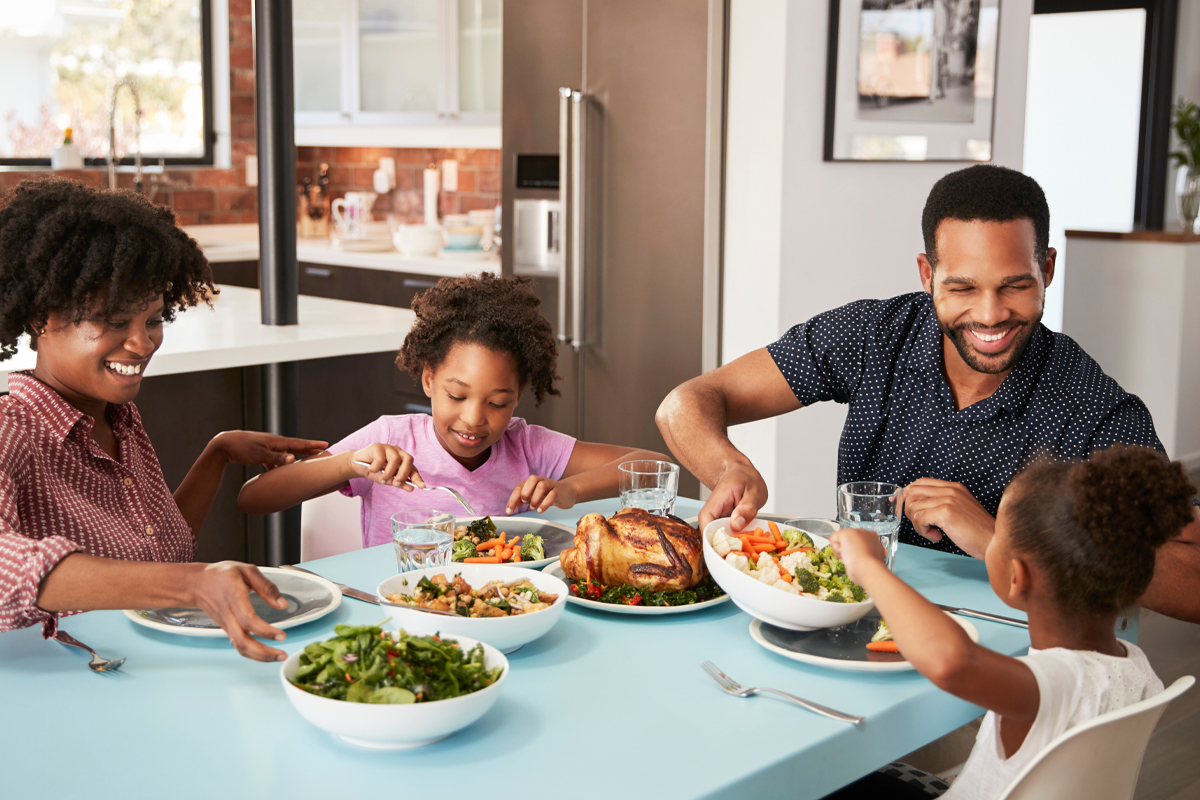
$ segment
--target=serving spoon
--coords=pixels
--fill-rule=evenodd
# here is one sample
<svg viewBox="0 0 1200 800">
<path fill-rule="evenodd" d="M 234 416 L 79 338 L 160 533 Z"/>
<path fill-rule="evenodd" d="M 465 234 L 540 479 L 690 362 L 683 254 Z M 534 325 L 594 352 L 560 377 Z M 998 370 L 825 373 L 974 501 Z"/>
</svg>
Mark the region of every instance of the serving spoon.
<svg viewBox="0 0 1200 800">
<path fill-rule="evenodd" d="M 475 516 L 476 512 L 461 494 L 452 488 L 439 486 L 433 486 L 419 487 L 411 481 L 406 481 L 407 485 L 411 486 L 415 489 L 436 490 L 448 491 L 467 512 L 470 516 Z M 360 461 L 354 461 L 351 463 L 371 469 L 371 464 Z"/>
</svg>

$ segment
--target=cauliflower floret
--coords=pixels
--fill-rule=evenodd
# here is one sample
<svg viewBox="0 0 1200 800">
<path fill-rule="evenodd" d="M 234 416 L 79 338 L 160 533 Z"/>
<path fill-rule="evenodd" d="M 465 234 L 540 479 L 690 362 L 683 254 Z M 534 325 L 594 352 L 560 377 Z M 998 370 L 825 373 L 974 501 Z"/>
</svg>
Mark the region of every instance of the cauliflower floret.
<svg viewBox="0 0 1200 800">
<path fill-rule="evenodd" d="M 724 560 L 736 569 L 748 574 L 750 573 L 749 564 L 747 557 L 737 552 L 731 552 L 726 555 Z"/>
<path fill-rule="evenodd" d="M 790 573 L 793 573 L 797 567 L 808 570 L 812 570 L 812 564 L 809 552 L 796 552 L 783 557 L 780 561 L 781 567 Z"/>
<path fill-rule="evenodd" d="M 801 593 L 794 583 L 782 580 L 779 580 L 773 584 L 774 587 L 788 593 L 795 595 L 799 595 Z"/>
<path fill-rule="evenodd" d="M 821 586 L 818 590 L 816 595 L 817 599 L 821 600 L 825 600 L 830 594 L 830 590 L 825 586 Z"/>
<path fill-rule="evenodd" d="M 769 567 L 774 569 L 775 572 L 779 572 L 776 566 L 776 563 L 769 553 L 765 552 L 759 554 L 756 567 L 759 571 Z"/>
<path fill-rule="evenodd" d="M 715 551 L 724 558 L 732 551 L 742 551 L 742 542 L 729 534 L 728 529 L 722 527 L 715 532 L 712 539 L 712 545 Z"/>
<path fill-rule="evenodd" d="M 778 569 L 772 563 L 768 568 L 760 564 L 760 568 L 757 572 L 757 579 L 767 585 L 774 585 L 781 580 Z"/>
</svg>

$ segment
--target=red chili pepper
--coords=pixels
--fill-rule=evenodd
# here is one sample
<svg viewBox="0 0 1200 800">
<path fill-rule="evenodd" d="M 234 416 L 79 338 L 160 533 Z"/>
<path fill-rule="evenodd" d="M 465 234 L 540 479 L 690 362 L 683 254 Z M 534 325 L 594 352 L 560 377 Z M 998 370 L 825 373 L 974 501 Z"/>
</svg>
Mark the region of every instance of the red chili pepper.
<svg viewBox="0 0 1200 800">
<path fill-rule="evenodd" d="M 577 596 L 579 595 L 579 589 L 577 584 L 571 584 L 569 588 L 571 594 Z"/>
<path fill-rule="evenodd" d="M 635 606 L 642 604 L 642 598 L 640 594 L 636 593 L 628 599 L 628 605 Z"/>
</svg>

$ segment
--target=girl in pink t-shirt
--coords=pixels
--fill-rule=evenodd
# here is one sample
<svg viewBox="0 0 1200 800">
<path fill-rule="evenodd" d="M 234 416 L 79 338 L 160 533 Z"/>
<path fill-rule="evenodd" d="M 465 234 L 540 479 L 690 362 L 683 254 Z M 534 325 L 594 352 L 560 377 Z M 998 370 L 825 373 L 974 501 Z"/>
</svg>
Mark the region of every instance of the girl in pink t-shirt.
<svg viewBox="0 0 1200 800">
<path fill-rule="evenodd" d="M 579 441 L 512 416 L 526 387 L 531 388 L 538 405 L 547 394 L 555 394 L 557 349 L 551 326 L 538 310 L 539 302 L 529 279 L 483 275 L 441 280 L 438 285 L 413 299 L 416 321 L 401 349 L 396 363 L 419 380 L 432 405 L 432 415 L 417 414 L 382 417 L 312 458 L 268 471 L 243 485 L 238 504 L 246 513 L 272 513 L 334 490 L 362 499 L 363 546 L 391 543 L 390 516 L 398 510 L 429 507 L 459 514 L 460 508 L 448 492 L 418 492 L 409 484 L 448 487 L 459 491 L 480 515 L 511 515 L 527 509 L 570 508 L 576 503 L 617 494 L 619 462 L 635 459 L 664 459 L 663 455 L 639 449 Z"/>
</svg>

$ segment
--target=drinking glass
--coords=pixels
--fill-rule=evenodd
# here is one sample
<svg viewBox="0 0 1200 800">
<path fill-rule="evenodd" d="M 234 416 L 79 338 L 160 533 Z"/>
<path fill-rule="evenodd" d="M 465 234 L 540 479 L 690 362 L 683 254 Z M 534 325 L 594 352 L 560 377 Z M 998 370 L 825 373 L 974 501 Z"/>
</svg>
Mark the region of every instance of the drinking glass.
<svg viewBox="0 0 1200 800">
<path fill-rule="evenodd" d="M 671 462 L 648 460 L 637 460 L 620 463 L 618 468 L 620 477 L 619 489 L 622 508 L 639 508 L 661 516 L 673 515 L 678 489 L 679 466 Z"/>
<path fill-rule="evenodd" d="M 443 566 L 450 563 L 456 517 L 440 510 L 416 509 L 397 512 L 391 516 L 393 536 L 399 573 L 430 566 Z"/>
<path fill-rule="evenodd" d="M 881 482 L 852 482 L 840 485 L 837 493 L 838 521 L 842 527 L 867 529 L 876 533 L 884 546 L 888 569 L 894 571 L 900 523 L 903 515 L 903 488 L 896 484 Z"/>
</svg>

